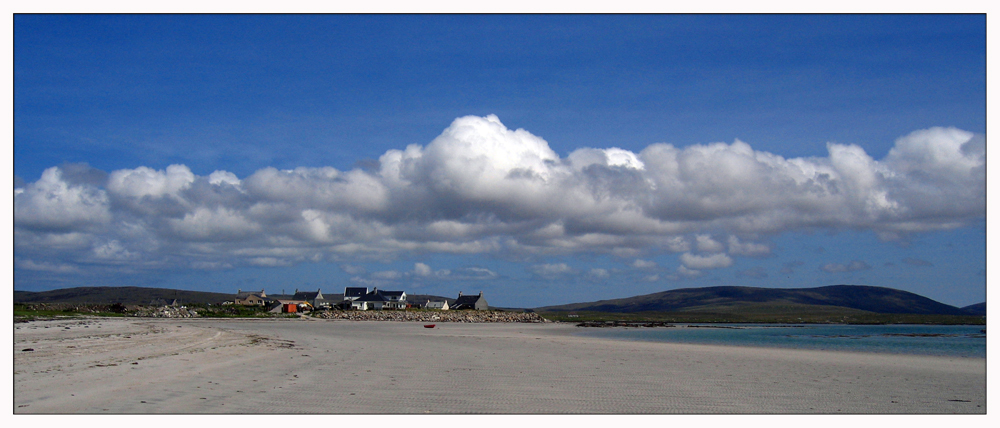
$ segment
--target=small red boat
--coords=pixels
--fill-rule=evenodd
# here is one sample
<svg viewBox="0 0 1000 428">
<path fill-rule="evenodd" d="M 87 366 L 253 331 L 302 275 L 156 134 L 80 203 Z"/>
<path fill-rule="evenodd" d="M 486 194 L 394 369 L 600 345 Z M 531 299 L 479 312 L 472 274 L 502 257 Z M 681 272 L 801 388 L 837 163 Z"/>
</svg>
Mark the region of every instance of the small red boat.
<svg viewBox="0 0 1000 428">
<path fill-rule="evenodd" d="M 423 328 L 434 328 L 435 326 L 435 324 L 428 324 L 423 326 L 425 327 Z"/>
</svg>

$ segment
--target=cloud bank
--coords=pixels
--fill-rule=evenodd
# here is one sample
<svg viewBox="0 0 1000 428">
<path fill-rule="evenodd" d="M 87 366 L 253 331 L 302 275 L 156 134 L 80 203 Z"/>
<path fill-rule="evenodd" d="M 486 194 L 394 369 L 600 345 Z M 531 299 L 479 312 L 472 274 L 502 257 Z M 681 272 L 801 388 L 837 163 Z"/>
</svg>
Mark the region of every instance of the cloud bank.
<svg viewBox="0 0 1000 428">
<path fill-rule="evenodd" d="M 875 160 L 856 145 L 828 144 L 828 157 L 790 158 L 753 149 L 742 141 L 678 147 L 655 143 L 636 153 L 618 148 L 580 148 L 561 158 L 543 139 L 523 129 L 510 130 L 492 115 L 460 117 L 426 146 L 414 145 L 382 154 L 376 168 L 341 171 L 334 168 L 261 169 L 244 179 L 224 170 L 201 177 L 182 164 L 159 170 L 143 166 L 106 173 L 79 164 L 48 168 L 39 180 L 15 189 L 15 249 L 18 269 L 66 272 L 105 266 L 124 271 L 165 268 L 224 269 L 241 266 L 282 266 L 311 261 L 347 262 L 395 257 L 403 253 L 500 254 L 534 255 L 596 252 L 630 257 L 649 252 L 681 253 L 682 276 L 731 265 L 734 257 L 769 257 L 772 249 L 760 239 L 785 232 L 817 228 L 871 230 L 887 241 L 900 239 L 911 233 L 954 228 L 985 215 L 985 137 L 954 128 L 929 128 L 899 138 L 884 160 Z M 561 265 L 538 265 L 537 275 L 558 275 Z M 425 265 L 414 268 L 413 276 L 442 276 Z M 827 266 L 826 271 L 853 270 L 857 266 Z M 599 278 L 607 272 L 590 272 Z"/>
</svg>

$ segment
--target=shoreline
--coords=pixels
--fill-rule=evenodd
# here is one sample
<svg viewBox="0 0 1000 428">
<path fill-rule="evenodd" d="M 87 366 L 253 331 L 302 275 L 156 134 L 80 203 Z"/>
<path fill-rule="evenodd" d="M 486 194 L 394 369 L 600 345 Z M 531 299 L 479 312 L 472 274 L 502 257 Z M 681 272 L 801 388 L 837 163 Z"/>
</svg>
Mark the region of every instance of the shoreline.
<svg viewBox="0 0 1000 428">
<path fill-rule="evenodd" d="M 625 341 L 578 336 L 575 324 L 563 323 L 442 323 L 428 330 L 419 322 L 352 321 L 311 319 L 180 319 L 98 318 L 20 323 L 15 326 L 15 413 L 74 413 L 97 414 L 136 413 L 374 414 L 475 413 L 540 414 L 833 414 L 986 413 L 986 359 L 729 346 Z"/>
<path fill-rule="evenodd" d="M 577 334 L 600 339 L 717 346 L 761 348 L 788 350 L 796 349 L 826 352 L 851 352 L 865 354 L 910 355 L 919 355 L 964 358 L 985 358 L 985 345 L 981 348 L 924 348 L 917 346 L 893 346 L 883 343 L 871 343 L 859 346 L 855 339 L 868 339 L 874 337 L 943 337 L 972 336 L 985 338 L 985 329 L 971 333 L 880 333 L 872 332 L 852 334 L 845 332 L 834 335 L 819 334 L 846 340 L 842 342 L 796 342 L 783 341 L 772 336 L 764 336 L 763 341 L 748 341 L 745 337 L 729 338 L 725 340 L 703 335 L 693 340 L 682 335 L 669 337 L 659 336 L 655 332 L 662 331 L 672 332 L 685 329 L 714 331 L 719 330 L 788 329 L 815 329 L 845 327 L 869 327 L 873 326 L 926 329 L 945 328 L 978 328 L 978 326 L 958 325 L 895 324 L 891 325 L 825 324 L 754 324 L 740 323 L 736 325 L 705 325 L 698 323 L 660 326 L 624 324 L 620 325 L 584 326 Z"/>
<path fill-rule="evenodd" d="M 740 328 L 732 325 L 770 327 L 805 327 L 834 325 L 847 326 L 980 326 L 985 330 L 987 323 L 927 323 L 905 322 L 896 323 L 826 322 L 777 322 L 713 321 L 582 321 L 551 320 L 541 317 L 537 320 L 498 320 L 476 321 L 456 321 L 446 317 L 431 319 L 418 317 L 393 319 L 389 317 L 353 317 L 348 315 L 332 316 L 314 316 L 310 313 L 292 314 L 309 318 L 333 321 L 371 322 L 409 322 L 506 323 L 545 323 L 571 325 L 587 328 L 644 327 L 724 328 Z M 260 321 L 297 319 L 295 316 L 241 317 L 213 317 L 201 316 L 181 317 L 159 316 L 134 316 L 130 315 L 112 316 L 81 314 L 69 315 L 26 317 L 15 316 L 13 321 L 15 325 L 29 322 L 98 319 L 123 319 L 132 320 L 173 319 L 215 321 L 235 321 L 239 320 Z M 379 312 L 387 313 L 392 311 L 344 311 L 348 314 L 361 314 Z"/>
</svg>

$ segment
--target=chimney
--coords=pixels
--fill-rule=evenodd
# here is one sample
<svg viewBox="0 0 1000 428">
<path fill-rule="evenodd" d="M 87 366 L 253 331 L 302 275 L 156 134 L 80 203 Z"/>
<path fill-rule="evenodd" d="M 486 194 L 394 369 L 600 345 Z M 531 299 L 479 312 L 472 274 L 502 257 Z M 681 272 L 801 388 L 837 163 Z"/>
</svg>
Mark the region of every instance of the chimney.
<svg viewBox="0 0 1000 428">
<path fill-rule="evenodd" d="M 462 291 L 459 292 L 459 297 L 462 297 Z"/>
<path fill-rule="evenodd" d="M 480 291 L 479 296 L 482 297 L 483 293 L 484 292 Z"/>
</svg>

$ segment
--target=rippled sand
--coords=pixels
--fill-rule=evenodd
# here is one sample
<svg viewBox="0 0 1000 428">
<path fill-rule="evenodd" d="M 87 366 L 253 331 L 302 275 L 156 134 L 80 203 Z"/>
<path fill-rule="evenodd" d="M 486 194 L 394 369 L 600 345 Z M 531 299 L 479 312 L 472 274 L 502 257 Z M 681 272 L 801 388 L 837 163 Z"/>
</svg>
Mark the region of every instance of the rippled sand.
<svg viewBox="0 0 1000 428">
<path fill-rule="evenodd" d="M 313 414 L 536 413 L 553 414 L 576 413 L 652 414 L 787 413 L 986 413 L 986 359 L 868 354 L 617 341 L 573 336 L 578 327 L 561 324 L 475 324 L 441 323 L 431 330 L 413 322 L 359 322 L 306 319 L 292 320 L 97 319 L 16 323 L 14 334 L 14 413 L 220 413 Z"/>
</svg>

